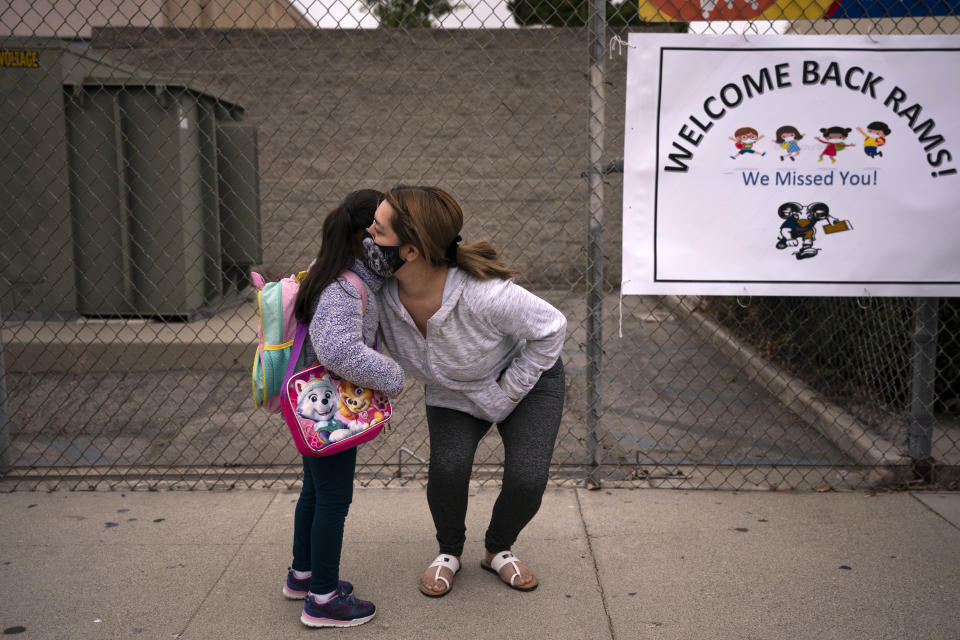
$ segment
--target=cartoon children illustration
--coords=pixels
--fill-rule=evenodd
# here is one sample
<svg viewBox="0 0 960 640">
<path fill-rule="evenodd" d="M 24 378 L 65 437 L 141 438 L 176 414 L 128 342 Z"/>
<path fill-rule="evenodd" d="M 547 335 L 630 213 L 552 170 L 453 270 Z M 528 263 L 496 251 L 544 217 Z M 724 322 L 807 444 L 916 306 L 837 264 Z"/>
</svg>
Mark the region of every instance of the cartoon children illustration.
<svg viewBox="0 0 960 640">
<path fill-rule="evenodd" d="M 794 126 L 786 125 L 777 129 L 775 142 L 784 150 L 784 155 L 780 155 L 780 160 L 783 161 L 785 157 L 789 157 L 791 161 L 795 161 L 797 156 L 801 150 L 798 141 L 802 139 L 805 134 L 801 134 Z"/>
<path fill-rule="evenodd" d="M 863 135 L 865 139 L 864 144 L 864 152 L 869 158 L 883 157 L 883 153 L 879 148 L 886 143 L 886 136 L 889 136 L 891 130 L 884 122 L 878 121 L 874 121 L 867 125 L 867 131 L 857 126 L 857 131 Z"/>
<path fill-rule="evenodd" d="M 757 153 L 752 147 L 765 136 L 758 134 L 756 129 L 749 127 L 744 127 L 736 130 L 733 137 L 729 137 L 730 140 L 735 142 L 735 145 L 738 150 L 737 155 L 729 156 L 733 159 L 746 154 L 753 154 Z M 766 152 L 761 152 L 760 155 L 764 156 Z"/>
<path fill-rule="evenodd" d="M 822 163 L 824 156 L 830 157 L 832 163 L 836 164 L 836 156 L 838 152 L 849 146 L 856 146 L 844 141 L 852 129 L 837 126 L 820 129 L 821 133 L 827 139 L 816 138 L 817 141 L 828 145 L 821 153 L 817 161 Z"/>
<path fill-rule="evenodd" d="M 830 215 L 828 205 L 821 202 L 815 202 L 806 206 L 793 202 L 787 202 L 780 205 L 778 209 L 778 215 L 783 221 L 780 228 L 780 233 L 775 247 L 781 250 L 791 246 L 801 246 L 795 254 L 797 260 L 815 257 L 819 253 L 820 249 L 813 246 L 816 235 L 816 223 L 826 220 L 829 224 L 823 228 L 826 233 L 849 230 L 853 227 L 846 221 L 841 221 Z M 805 211 L 806 216 L 800 215 Z"/>
</svg>

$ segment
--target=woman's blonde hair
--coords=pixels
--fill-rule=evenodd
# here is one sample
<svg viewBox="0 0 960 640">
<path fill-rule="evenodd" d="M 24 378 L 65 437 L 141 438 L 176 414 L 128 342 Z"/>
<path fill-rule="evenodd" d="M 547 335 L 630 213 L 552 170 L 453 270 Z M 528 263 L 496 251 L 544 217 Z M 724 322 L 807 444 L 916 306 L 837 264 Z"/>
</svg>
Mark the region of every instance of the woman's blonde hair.
<svg viewBox="0 0 960 640">
<path fill-rule="evenodd" d="M 482 280 L 501 278 L 506 279 L 516 277 L 520 273 L 508 267 L 499 257 L 495 247 L 488 241 L 461 242 L 460 231 L 463 225 L 463 214 L 459 205 L 451 195 L 437 187 L 400 185 L 389 191 L 385 199 L 395 211 L 392 226 L 402 244 L 411 244 L 417 248 L 428 263 L 434 266 L 451 265 L 462 269 L 471 275 Z"/>
</svg>

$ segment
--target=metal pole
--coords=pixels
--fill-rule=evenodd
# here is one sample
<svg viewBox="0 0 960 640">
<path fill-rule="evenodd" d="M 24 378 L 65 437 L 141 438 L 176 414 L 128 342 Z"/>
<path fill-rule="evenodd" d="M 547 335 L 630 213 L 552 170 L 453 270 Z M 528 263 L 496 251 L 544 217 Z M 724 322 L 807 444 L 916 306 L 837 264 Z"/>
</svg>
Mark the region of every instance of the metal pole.
<svg viewBox="0 0 960 640">
<path fill-rule="evenodd" d="M 931 456 L 935 392 L 938 319 L 939 298 L 916 298 L 915 315 L 915 329 L 913 338 L 911 419 L 909 429 L 909 455 L 913 461 L 927 461 Z"/>
<path fill-rule="evenodd" d="M 596 475 L 600 460 L 600 438 L 602 343 L 603 271 L 603 250 L 602 239 L 604 208 L 603 172 L 602 161 L 604 152 L 605 114 L 605 95 L 604 86 L 605 66 L 606 0 L 590 0 L 588 23 L 590 77 L 589 116 L 589 197 L 587 282 L 588 286 L 587 307 L 587 450 L 590 467 L 587 480 L 588 484 L 599 485 Z"/>
<path fill-rule="evenodd" d="M 2 332 L 3 320 L 2 312 L 0 312 L 0 474 L 6 473 L 9 469 L 12 463 L 12 452 L 10 448 L 9 428 L 6 399 L 5 367 Z"/>
</svg>

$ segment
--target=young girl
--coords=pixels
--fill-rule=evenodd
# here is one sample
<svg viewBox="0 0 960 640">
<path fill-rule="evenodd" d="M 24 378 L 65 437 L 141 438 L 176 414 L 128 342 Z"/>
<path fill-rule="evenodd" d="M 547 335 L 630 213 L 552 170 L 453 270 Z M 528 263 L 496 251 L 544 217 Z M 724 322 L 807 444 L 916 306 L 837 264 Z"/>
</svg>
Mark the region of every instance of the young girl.
<svg viewBox="0 0 960 640">
<path fill-rule="evenodd" d="M 786 125 L 777 129 L 775 142 L 784 150 L 785 154 L 780 156 L 780 160 L 783 161 L 785 157 L 789 157 L 791 161 L 795 161 L 795 157 L 802 150 L 797 142 L 805 137 L 794 126 Z"/>
<path fill-rule="evenodd" d="M 856 146 L 845 142 L 846 138 L 852 129 L 838 126 L 819 129 L 826 139 L 816 138 L 819 142 L 827 145 L 818 158 L 818 162 L 822 162 L 825 155 L 829 157 L 832 163 L 836 164 L 836 157 L 837 153 L 848 147 Z"/>
<path fill-rule="evenodd" d="M 383 196 L 379 191 L 361 190 L 350 193 L 324 220 L 320 250 L 306 277 L 301 282 L 295 305 L 297 321 L 309 324 L 310 340 L 305 348 L 309 362 L 317 360 L 333 373 L 362 387 L 376 389 L 394 396 L 402 390 L 404 377 L 399 365 L 373 348 L 378 325 L 377 303 L 374 294 L 384 280 L 370 272 L 358 258 L 362 253 L 361 238 Z M 300 621 L 309 627 L 336 627 L 362 625 L 375 615 L 375 607 L 372 603 L 354 598 L 352 584 L 339 580 L 339 567 L 345 519 L 352 500 L 353 482 L 357 451 L 355 447 L 327 457 L 303 457 L 303 485 L 295 511 L 292 565 L 283 588 L 283 594 L 290 599 L 306 599 Z M 362 309 L 361 295 L 354 285 L 337 276 L 348 269 L 357 274 L 368 290 L 366 310 Z"/>
<path fill-rule="evenodd" d="M 492 244 L 484 241 L 459 244 L 464 215 L 454 198 L 437 187 L 398 187 L 389 192 L 377 211 L 364 246 L 366 264 L 383 276 L 395 274 L 380 291 L 383 335 L 388 349 L 408 373 L 424 380 L 430 445 L 427 499 L 435 525 L 440 554 L 421 577 L 420 592 L 431 597 L 441 597 L 451 590 L 464 545 L 468 490 L 474 456 L 479 442 L 495 421 L 502 438 L 505 456 L 502 487 L 487 529 L 481 567 L 498 574 L 501 580 L 514 589 L 529 591 L 539 584 L 531 570 L 510 552 L 511 545 L 540 508 L 562 412 L 565 390 L 561 353 L 567 321 L 559 310 L 512 282 L 515 273 L 500 260 Z"/>
</svg>

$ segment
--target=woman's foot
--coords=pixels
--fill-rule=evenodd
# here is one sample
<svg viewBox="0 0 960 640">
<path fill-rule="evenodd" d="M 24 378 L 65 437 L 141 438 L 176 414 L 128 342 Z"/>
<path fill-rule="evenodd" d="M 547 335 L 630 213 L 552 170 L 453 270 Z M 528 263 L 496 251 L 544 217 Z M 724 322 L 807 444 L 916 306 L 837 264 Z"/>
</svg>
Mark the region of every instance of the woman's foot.
<svg viewBox="0 0 960 640">
<path fill-rule="evenodd" d="M 480 566 L 487 570 L 498 574 L 502 581 L 516 590 L 527 591 L 537 588 L 538 582 L 532 571 L 509 551 L 503 551 L 495 554 L 486 551 Z"/>
<path fill-rule="evenodd" d="M 442 597 L 450 591 L 453 585 L 453 578 L 460 568 L 459 557 L 447 554 L 440 554 L 421 576 L 420 585 L 420 592 L 429 597 Z"/>
</svg>

